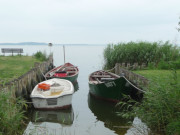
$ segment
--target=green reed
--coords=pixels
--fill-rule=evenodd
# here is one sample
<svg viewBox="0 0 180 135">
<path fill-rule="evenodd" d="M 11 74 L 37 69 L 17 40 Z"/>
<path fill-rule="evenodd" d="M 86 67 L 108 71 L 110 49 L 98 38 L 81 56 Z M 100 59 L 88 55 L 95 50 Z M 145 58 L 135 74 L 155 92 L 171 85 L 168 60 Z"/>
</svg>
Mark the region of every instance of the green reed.
<svg viewBox="0 0 180 135">
<path fill-rule="evenodd" d="M 105 69 L 109 69 L 114 67 L 116 63 L 132 63 L 132 64 L 137 62 L 140 64 L 144 63 L 148 65 L 153 63 L 156 68 L 160 63 L 162 66 L 162 61 L 167 63 L 168 62 L 174 63 L 174 65 L 179 64 L 180 67 L 180 48 L 176 46 L 174 46 L 168 42 L 160 42 L 162 41 L 156 42 L 145 42 L 141 41 L 139 42 L 130 42 L 126 43 L 110 44 L 105 48 L 104 53 L 104 57 L 105 63 L 104 67 Z"/>
<path fill-rule="evenodd" d="M 25 101 L 21 99 L 17 99 L 12 96 L 12 93 L 3 91 L 0 91 L 0 134 L 2 134 L 13 135 L 11 134 L 17 135 L 22 134 L 22 125 L 24 125 L 23 120 L 25 118 L 24 115 L 23 107 L 26 106 Z"/>
</svg>

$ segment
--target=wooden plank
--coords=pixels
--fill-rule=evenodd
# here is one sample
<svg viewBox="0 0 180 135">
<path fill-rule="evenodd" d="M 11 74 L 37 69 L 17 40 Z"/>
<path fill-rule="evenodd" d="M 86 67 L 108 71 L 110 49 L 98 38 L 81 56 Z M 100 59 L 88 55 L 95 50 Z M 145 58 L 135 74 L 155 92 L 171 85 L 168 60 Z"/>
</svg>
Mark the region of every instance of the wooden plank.
<svg viewBox="0 0 180 135">
<path fill-rule="evenodd" d="M 67 71 L 67 73 L 76 73 L 76 71 Z"/>
<path fill-rule="evenodd" d="M 90 77 L 98 77 L 109 78 L 112 76 L 108 75 L 93 75 Z"/>
</svg>

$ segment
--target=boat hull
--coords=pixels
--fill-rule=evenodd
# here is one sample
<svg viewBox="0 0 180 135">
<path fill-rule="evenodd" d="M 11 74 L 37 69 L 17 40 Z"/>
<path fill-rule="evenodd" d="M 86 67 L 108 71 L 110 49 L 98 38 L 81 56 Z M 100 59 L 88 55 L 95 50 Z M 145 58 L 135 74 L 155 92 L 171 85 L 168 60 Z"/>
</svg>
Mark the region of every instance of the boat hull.
<svg viewBox="0 0 180 135">
<path fill-rule="evenodd" d="M 114 102 L 118 102 L 118 101 L 122 100 L 124 94 L 126 95 L 130 95 L 132 90 L 132 88 L 129 83 L 128 83 L 124 77 L 121 77 L 114 80 L 110 81 L 104 83 L 94 84 L 90 82 L 89 81 L 90 94 L 96 97 L 101 99 L 110 101 Z"/>
<path fill-rule="evenodd" d="M 36 109 L 47 110 L 63 109 L 65 109 L 71 107 L 72 99 L 72 94 L 67 95 L 61 96 L 57 98 L 37 98 L 39 97 L 32 98 L 32 100 L 33 104 Z"/>
<path fill-rule="evenodd" d="M 78 75 L 79 74 L 77 74 L 73 76 L 61 77 L 53 77 L 55 76 L 51 77 L 45 77 L 48 79 L 56 78 L 63 79 L 67 80 L 73 83 L 75 83 L 77 81 Z"/>
</svg>

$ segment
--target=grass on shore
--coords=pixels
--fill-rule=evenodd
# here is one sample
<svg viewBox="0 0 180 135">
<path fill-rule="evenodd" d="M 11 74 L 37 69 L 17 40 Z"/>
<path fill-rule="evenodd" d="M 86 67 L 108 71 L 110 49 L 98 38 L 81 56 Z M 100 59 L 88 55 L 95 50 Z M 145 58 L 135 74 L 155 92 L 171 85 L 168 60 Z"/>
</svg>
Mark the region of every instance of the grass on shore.
<svg viewBox="0 0 180 135">
<path fill-rule="evenodd" d="M 18 56 L 0 56 L 0 80 L 1 84 L 3 82 L 7 82 L 22 75 L 28 71 L 33 67 L 35 62 L 39 62 L 41 61 L 32 56 L 20 56 L 16 55 Z"/>
<path fill-rule="evenodd" d="M 140 70 L 138 71 L 133 71 L 136 73 L 142 75 L 150 80 L 150 82 L 145 94 L 141 103 L 135 101 L 131 101 L 125 104 L 128 106 L 132 103 L 136 103 L 132 106 L 131 111 L 125 108 L 123 112 L 119 114 L 122 115 L 126 117 L 133 117 L 138 116 L 142 121 L 146 123 L 151 130 L 156 133 L 172 135 L 180 134 L 180 70 L 174 71 L 176 70 Z M 123 105 L 123 102 L 119 103 Z"/>
<path fill-rule="evenodd" d="M 172 76 L 172 72 L 169 70 L 135 70 L 137 71 L 132 71 L 135 73 L 143 76 L 152 82 L 156 83 L 160 82 L 158 83 L 165 83 L 166 85 L 167 81 L 169 81 L 170 76 Z M 175 71 L 177 72 L 177 76 L 180 76 L 180 69 Z M 180 83 L 180 77 L 178 78 L 177 78 Z"/>
</svg>

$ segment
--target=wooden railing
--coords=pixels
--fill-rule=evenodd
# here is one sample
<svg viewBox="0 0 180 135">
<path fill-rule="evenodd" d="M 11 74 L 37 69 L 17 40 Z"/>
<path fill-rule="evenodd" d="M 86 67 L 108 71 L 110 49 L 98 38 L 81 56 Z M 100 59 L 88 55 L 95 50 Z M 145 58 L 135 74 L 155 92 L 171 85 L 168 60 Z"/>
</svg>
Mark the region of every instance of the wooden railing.
<svg viewBox="0 0 180 135">
<path fill-rule="evenodd" d="M 125 69 L 132 70 L 141 69 L 145 69 L 147 66 L 148 65 L 144 63 L 140 63 L 142 64 L 135 62 L 137 63 L 130 63 L 126 62 L 128 63 L 118 63 L 119 66 Z"/>
<path fill-rule="evenodd" d="M 136 74 L 122 67 L 122 65 L 118 63 L 116 63 L 115 68 L 115 74 L 119 75 L 123 75 L 130 81 L 137 86 L 141 88 L 143 87 L 147 87 L 149 82 L 148 79 L 147 79 L 143 76 Z"/>
</svg>

